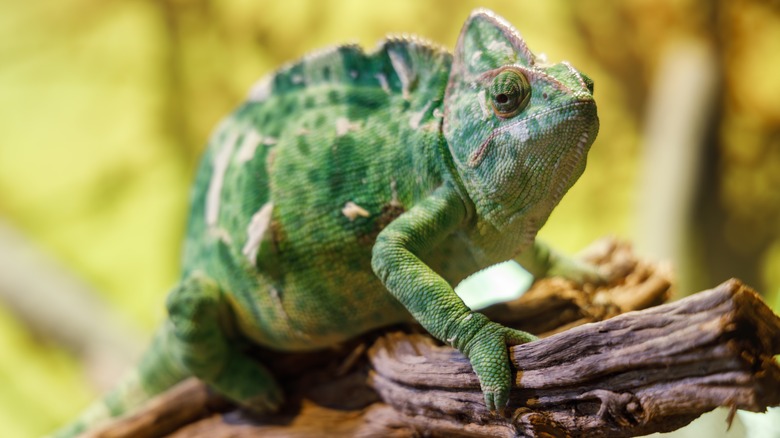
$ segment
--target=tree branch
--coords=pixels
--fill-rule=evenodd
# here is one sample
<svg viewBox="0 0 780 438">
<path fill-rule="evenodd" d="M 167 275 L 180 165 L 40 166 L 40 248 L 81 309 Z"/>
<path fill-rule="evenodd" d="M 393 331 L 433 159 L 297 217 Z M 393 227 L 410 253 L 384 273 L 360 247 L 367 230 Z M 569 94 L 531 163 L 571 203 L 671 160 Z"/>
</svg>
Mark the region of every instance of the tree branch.
<svg viewBox="0 0 780 438">
<path fill-rule="evenodd" d="M 780 321 L 752 290 L 733 280 L 680 301 L 584 325 L 580 324 L 656 303 L 668 294 L 670 286 L 668 269 L 637 260 L 627 245 L 605 240 L 593 246 L 585 257 L 606 269 L 615 278 L 609 286 L 588 285 L 579 289 L 565 281 L 553 279 L 540 281 L 519 301 L 485 309 L 492 317 L 513 326 L 519 311 L 526 329 L 531 320 L 551 335 L 539 341 L 510 348 L 511 360 L 518 370 L 508 409 L 503 417 L 486 410 L 478 382 L 465 356 L 421 333 L 396 332 L 375 334 L 337 350 L 307 355 L 265 355 L 263 362 L 273 367 L 290 397 L 280 414 L 255 418 L 231 406 L 193 379 L 164 394 L 136 415 L 119 420 L 90 435 L 96 437 L 155 436 L 175 430 L 172 436 L 188 437 L 409 436 L 568 436 L 575 435 L 632 436 L 677 429 L 703 413 L 719 406 L 758 411 L 780 403 L 780 368 L 772 356 L 780 352 Z"/>
<path fill-rule="evenodd" d="M 455 350 L 435 345 L 428 337 L 394 334 L 378 339 L 370 352 L 375 370 L 371 375 L 372 385 L 388 403 L 403 415 L 405 423 L 428 429 L 430 417 L 438 420 L 437 429 L 459 430 L 464 423 L 502 427 L 501 434 L 491 430 L 491 436 L 535 436 L 547 432 L 555 435 L 612 436 L 633 436 L 673 430 L 688 423 L 703 413 L 720 406 L 756 411 L 780 403 L 780 369 L 772 356 L 780 351 L 780 321 L 761 301 L 757 294 L 734 279 L 715 288 L 674 303 L 623 315 L 602 322 L 581 326 L 536 342 L 511 348 L 511 358 L 518 371 L 509 407 L 511 418 L 497 418 L 485 409 L 478 383 L 467 360 Z"/>
</svg>

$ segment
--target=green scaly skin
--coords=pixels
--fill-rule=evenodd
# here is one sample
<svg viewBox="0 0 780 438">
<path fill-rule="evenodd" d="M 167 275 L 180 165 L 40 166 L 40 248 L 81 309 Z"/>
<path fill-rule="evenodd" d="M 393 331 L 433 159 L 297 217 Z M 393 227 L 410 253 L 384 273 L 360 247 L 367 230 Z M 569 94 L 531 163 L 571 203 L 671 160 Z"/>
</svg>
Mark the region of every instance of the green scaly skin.
<svg viewBox="0 0 780 438">
<path fill-rule="evenodd" d="M 169 317 L 141 364 L 120 386 L 57 437 L 72 436 L 102 419 L 123 413 L 192 374 L 250 410 L 268 412 L 283 403 L 281 390 L 264 366 L 245 357 L 236 345 L 248 341 L 279 351 L 320 350 L 378 327 L 415 320 L 436 337 L 466 354 L 480 380 L 488 409 L 504 409 L 512 382 L 507 346 L 535 340 L 534 335 L 500 326 L 469 309 L 452 289 L 466 276 L 498 262 L 515 259 L 536 275 L 552 273 L 579 280 L 598 275 L 591 268 L 568 261 L 534 240 L 536 234 L 560 199 L 584 170 L 587 153 L 599 129 L 591 81 L 566 63 L 547 65 L 537 61 L 513 27 L 487 10 L 474 11 L 462 29 L 454 54 L 417 39 L 388 39 L 368 55 L 355 46 L 343 46 L 313 54 L 270 75 L 253 89 L 248 100 L 221 124 L 211 140 L 194 183 L 181 282 L 167 298 Z"/>
</svg>

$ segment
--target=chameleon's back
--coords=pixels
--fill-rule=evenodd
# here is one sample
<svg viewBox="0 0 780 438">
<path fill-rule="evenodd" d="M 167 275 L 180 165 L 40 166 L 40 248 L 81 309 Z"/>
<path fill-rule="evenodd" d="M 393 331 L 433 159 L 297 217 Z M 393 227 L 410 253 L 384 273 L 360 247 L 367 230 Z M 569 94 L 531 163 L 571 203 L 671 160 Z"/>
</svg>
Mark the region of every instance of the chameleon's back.
<svg viewBox="0 0 780 438">
<path fill-rule="evenodd" d="M 384 42 L 374 53 L 366 54 L 357 46 L 343 46 L 309 56 L 264 79 L 250 94 L 249 100 L 220 125 L 209 146 L 197 176 L 184 256 L 184 277 L 200 270 L 216 280 L 236 302 L 240 325 L 255 341 L 277 348 L 316 348 L 407 316 L 402 306 L 385 292 L 371 270 L 371 249 L 376 236 L 386 225 L 441 184 L 443 177 L 441 107 L 451 62 L 449 53 L 417 40 L 397 39 Z M 318 322 L 314 314 L 328 317 Z M 319 333 L 316 340 L 309 333 Z"/>
</svg>

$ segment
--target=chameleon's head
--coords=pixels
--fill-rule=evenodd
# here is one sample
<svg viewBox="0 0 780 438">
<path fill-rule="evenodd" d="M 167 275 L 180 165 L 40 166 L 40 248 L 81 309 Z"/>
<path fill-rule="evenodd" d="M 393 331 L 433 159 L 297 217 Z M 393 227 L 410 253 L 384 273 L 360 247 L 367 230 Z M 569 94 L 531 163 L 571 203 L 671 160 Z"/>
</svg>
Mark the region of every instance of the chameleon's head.
<svg viewBox="0 0 780 438">
<path fill-rule="evenodd" d="M 481 220 L 500 230 L 505 229 L 523 217 L 541 226 L 560 199 L 584 171 L 587 153 L 597 134 L 598 122 L 592 81 L 567 63 L 545 65 L 537 61 L 515 29 L 502 19 L 487 11 L 475 11 L 466 22 L 459 36 L 444 102 L 444 134 L 458 172 Z"/>
</svg>

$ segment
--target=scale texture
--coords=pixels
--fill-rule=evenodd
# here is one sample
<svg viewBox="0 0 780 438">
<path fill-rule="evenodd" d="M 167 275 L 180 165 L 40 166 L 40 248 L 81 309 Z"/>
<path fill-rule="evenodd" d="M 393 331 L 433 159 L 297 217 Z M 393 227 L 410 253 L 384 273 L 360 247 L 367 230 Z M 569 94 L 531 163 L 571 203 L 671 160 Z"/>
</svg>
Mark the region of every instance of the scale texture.
<svg viewBox="0 0 780 438">
<path fill-rule="evenodd" d="M 389 38 L 368 54 L 357 46 L 339 46 L 306 56 L 263 78 L 251 91 L 247 100 L 218 126 L 208 146 L 194 182 L 180 283 L 167 298 L 168 317 L 140 364 L 114 390 L 56 436 L 73 436 L 108 418 L 121 415 L 188 376 L 196 376 L 247 409 L 264 413 L 277 409 L 285 397 L 271 374 L 259 363 L 242 354 L 248 342 L 281 352 L 323 349 L 381 326 L 416 320 L 434 336 L 466 354 L 480 380 L 488 409 L 502 410 L 508 400 L 511 373 L 506 346 L 535 340 L 535 336 L 496 324 L 466 306 L 452 289 L 465 277 L 496 263 L 514 259 L 535 275 L 560 275 L 578 281 L 599 276 L 595 270 L 553 252 L 534 238 L 557 203 L 584 170 L 587 152 L 599 131 L 591 80 L 566 63 L 550 64 L 537 60 L 513 27 L 489 11 L 477 10 L 465 22 L 454 53 L 415 38 Z"/>
</svg>

